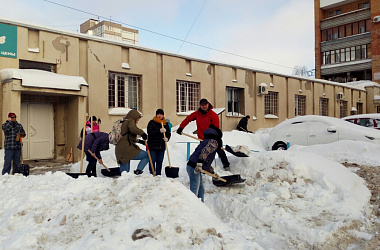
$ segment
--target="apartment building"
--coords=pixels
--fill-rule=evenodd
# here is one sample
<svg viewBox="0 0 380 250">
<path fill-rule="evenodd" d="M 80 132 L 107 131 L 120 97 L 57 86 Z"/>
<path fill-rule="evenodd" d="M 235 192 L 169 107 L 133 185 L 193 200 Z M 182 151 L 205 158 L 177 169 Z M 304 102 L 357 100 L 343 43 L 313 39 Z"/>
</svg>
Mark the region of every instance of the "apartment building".
<svg viewBox="0 0 380 250">
<path fill-rule="evenodd" d="M 87 34 L 95 36 L 102 37 L 114 40 L 126 42 L 131 44 L 138 45 L 138 30 L 128 28 L 124 27 L 120 24 L 115 23 L 110 21 L 99 21 L 94 19 L 90 19 L 80 25 L 80 33 Z"/>
<path fill-rule="evenodd" d="M 380 0 L 315 0 L 315 56 L 316 78 L 324 79 L 342 83 L 363 80 L 371 80 L 380 83 Z"/>
</svg>

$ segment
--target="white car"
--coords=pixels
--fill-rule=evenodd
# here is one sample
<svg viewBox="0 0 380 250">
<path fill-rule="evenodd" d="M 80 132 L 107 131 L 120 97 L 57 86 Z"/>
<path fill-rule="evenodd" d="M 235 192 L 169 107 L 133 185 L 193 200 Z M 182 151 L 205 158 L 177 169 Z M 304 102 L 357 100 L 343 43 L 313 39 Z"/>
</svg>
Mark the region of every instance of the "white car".
<svg viewBox="0 0 380 250">
<path fill-rule="evenodd" d="M 350 140 L 371 142 L 373 143 L 380 144 L 380 131 L 356 125 L 334 117 L 310 115 L 305 116 L 300 116 L 283 121 L 272 129 L 269 135 L 268 146 L 268 150 L 285 150 L 292 145 L 305 145 L 305 146 L 317 144 L 325 144 L 341 140 Z"/>
<path fill-rule="evenodd" d="M 380 130 L 380 113 L 372 113 L 368 114 L 362 114 L 349 116 L 342 118 L 343 120 L 348 121 L 355 124 L 366 127 L 373 128 L 379 130 Z"/>
</svg>

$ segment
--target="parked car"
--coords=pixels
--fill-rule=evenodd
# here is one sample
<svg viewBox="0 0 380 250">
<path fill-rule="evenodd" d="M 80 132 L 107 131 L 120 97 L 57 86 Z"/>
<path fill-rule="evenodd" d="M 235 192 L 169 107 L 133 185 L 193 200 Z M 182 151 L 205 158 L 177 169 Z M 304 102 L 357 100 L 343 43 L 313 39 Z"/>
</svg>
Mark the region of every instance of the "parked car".
<svg viewBox="0 0 380 250">
<path fill-rule="evenodd" d="M 349 116 L 342 118 L 343 120 L 348 121 L 355 124 L 366 127 L 370 128 L 374 128 L 378 130 L 380 130 L 380 113 L 371 113 L 369 114 L 362 114 Z"/>
<path fill-rule="evenodd" d="M 268 150 L 286 150 L 287 146 L 296 145 L 305 145 L 305 146 L 317 144 L 325 144 L 341 140 L 350 140 L 370 142 L 380 144 L 380 131 L 356 125 L 337 118 L 325 116 L 308 115 L 306 116 L 300 116 L 283 121 L 272 129 L 269 135 L 268 146 Z"/>
</svg>

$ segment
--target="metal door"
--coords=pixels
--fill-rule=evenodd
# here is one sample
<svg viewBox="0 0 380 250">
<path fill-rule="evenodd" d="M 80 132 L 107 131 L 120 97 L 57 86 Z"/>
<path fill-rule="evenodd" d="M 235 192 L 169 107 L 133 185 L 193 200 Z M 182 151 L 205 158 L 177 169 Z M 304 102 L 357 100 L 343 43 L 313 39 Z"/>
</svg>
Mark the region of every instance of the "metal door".
<svg viewBox="0 0 380 250">
<path fill-rule="evenodd" d="M 49 103 L 22 103 L 21 108 L 21 122 L 27 135 L 23 142 L 23 157 L 25 160 L 42 159 L 50 159 L 54 157 L 54 115 L 53 104 Z"/>
</svg>

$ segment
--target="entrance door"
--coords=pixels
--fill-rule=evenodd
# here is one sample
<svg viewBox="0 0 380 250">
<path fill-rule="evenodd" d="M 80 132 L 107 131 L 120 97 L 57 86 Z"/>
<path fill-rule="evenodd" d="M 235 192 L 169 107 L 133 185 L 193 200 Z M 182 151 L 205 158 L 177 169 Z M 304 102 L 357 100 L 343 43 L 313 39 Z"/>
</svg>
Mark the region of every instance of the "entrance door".
<svg viewBox="0 0 380 250">
<path fill-rule="evenodd" d="M 21 123 L 23 126 L 27 136 L 23 141 L 23 158 L 28 160 L 39 159 L 52 159 L 54 156 L 54 115 L 53 104 L 49 103 L 22 103 L 21 108 Z"/>
</svg>

